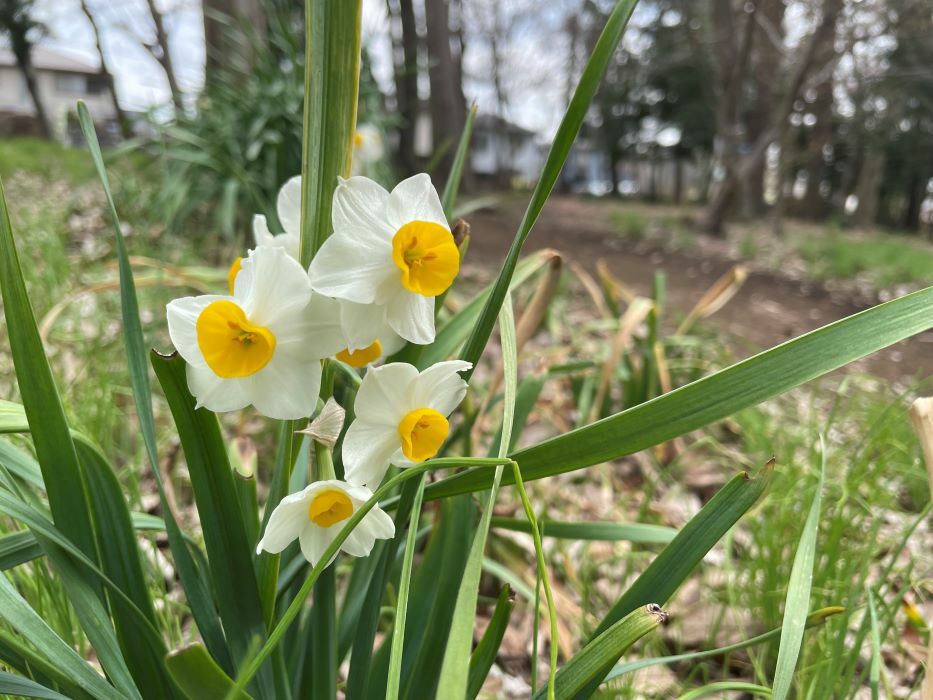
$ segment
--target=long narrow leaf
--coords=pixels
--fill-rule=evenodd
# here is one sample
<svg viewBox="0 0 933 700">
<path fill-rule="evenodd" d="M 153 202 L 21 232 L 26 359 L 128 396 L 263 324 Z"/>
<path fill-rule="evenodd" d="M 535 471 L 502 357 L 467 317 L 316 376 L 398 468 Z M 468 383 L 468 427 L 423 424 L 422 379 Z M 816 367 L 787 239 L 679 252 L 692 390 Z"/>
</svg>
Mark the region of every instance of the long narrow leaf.
<svg viewBox="0 0 933 700">
<path fill-rule="evenodd" d="M 7 695 L 19 697 L 40 698 L 46 700 L 68 700 L 67 696 L 61 694 L 32 681 L 12 674 L 0 671 L 0 695 Z"/>
<path fill-rule="evenodd" d="M 589 107 L 636 4 L 638 0 L 620 0 L 610 15 L 578 82 L 576 89 L 559 127 L 527 209 L 490 295 L 485 304 L 480 318 L 461 353 L 461 358 L 476 365 L 485 347 L 500 309 L 505 299 L 523 246 L 554 186 L 588 111 Z"/>
<path fill-rule="evenodd" d="M 196 643 L 170 653 L 166 660 L 166 665 L 173 678 L 189 700 L 201 700 L 209 698 L 236 700 L 249 700 L 250 696 L 244 692 L 235 690 L 233 680 L 225 674 L 208 653 L 205 647 L 200 643 Z"/>
<path fill-rule="evenodd" d="M 772 690 L 772 697 L 776 700 L 784 700 L 789 694 L 804 634 L 809 608 L 821 505 L 823 483 L 825 475 L 825 445 L 821 437 L 821 461 L 820 474 L 815 493 L 796 552 L 789 581 L 785 603 L 781 637 Z"/>
<path fill-rule="evenodd" d="M 483 635 L 473 652 L 470 659 L 469 680 L 467 692 L 467 698 L 471 700 L 478 695 L 489 672 L 494 662 L 509 623 L 514 606 L 514 596 L 510 587 L 506 583 L 500 591 L 495 609 Z"/>
<path fill-rule="evenodd" d="M 598 635 L 558 671 L 556 679 L 556 695 L 560 698 L 569 698 L 581 692 L 585 687 L 601 680 L 604 674 L 603 669 L 613 664 L 639 639 L 655 629 L 667 620 L 667 615 L 657 604 L 649 604 L 636 609 Z M 535 696 L 535 700 L 542 700 L 547 692 L 543 689 Z"/>
<path fill-rule="evenodd" d="M 466 694 L 469 676 L 469 659 L 473 636 L 474 620 L 484 552 L 503 468 L 497 466 L 493 483 L 480 524 L 475 533 L 465 571 L 459 588 L 451 630 L 440 673 L 437 697 L 443 700 L 461 700 Z M 504 386 L 502 436 L 499 456 L 504 457 L 511 438 L 517 390 L 517 353 L 514 320 L 510 297 L 505 293 L 505 302 L 502 306 L 499 321 L 504 369 Z"/>
<path fill-rule="evenodd" d="M 541 519 L 540 523 L 543 527 L 542 536 L 563 539 L 609 541 L 627 541 L 639 543 L 670 543 L 679 531 L 665 526 L 635 523 L 591 522 L 564 522 Z M 491 524 L 493 528 L 522 532 L 530 534 L 532 530 L 531 523 L 527 520 L 494 516 Z"/>
<path fill-rule="evenodd" d="M 528 481 L 571 471 L 628 455 L 696 430 L 793 388 L 904 339 L 933 327 L 933 291 L 931 287 L 882 304 L 803 335 L 666 394 L 597 422 L 516 452 L 511 455 L 521 466 L 523 479 Z M 488 489 L 492 478 L 483 470 L 467 470 L 428 486 L 425 500 Z M 505 473 L 502 484 L 511 483 L 511 475 Z"/>
<path fill-rule="evenodd" d="M 185 363 L 178 355 L 164 356 L 152 353 L 152 365 L 159 380 L 174 418 L 186 459 L 206 545 L 211 576 L 228 644 L 237 663 L 245 657 L 255 638 L 265 639 L 265 624 L 246 531 L 241 517 L 230 465 L 216 416 L 205 408 L 197 409 L 195 401 L 188 390 Z M 271 693 L 271 677 L 264 673 L 260 676 L 258 694 Z"/>
<path fill-rule="evenodd" d="M 140 431 L 158 493 L 169 542 L 182 585 L 200 632 L 208 648 L 223 667 L 231 672 L 232 664 L 209 592 L 204 586 L 167 499 L 159 467 L 146 348 L 133 275 L 128 253 L 92 119 L 84 103 L 78 102 L 79 121 L 104 192 L 114 230 L 114 238 L 119 270 L 123 338 Z"/>
</svg>

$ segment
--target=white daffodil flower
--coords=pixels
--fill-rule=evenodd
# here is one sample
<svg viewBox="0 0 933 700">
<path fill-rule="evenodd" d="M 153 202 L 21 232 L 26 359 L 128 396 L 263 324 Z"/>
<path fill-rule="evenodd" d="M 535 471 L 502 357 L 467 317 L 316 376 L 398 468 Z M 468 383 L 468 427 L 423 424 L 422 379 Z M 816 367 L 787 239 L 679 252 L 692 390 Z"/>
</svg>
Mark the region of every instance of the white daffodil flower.
<svg viewBox="0 0 933 700">
<path fill-rule="evenodd" d="M 283 248 L 294 260 L 299 260 L 300 234 L 301 176 L 295 176 L 290 179 L 280 188 L 277 198 L 276 209 L 279 220 L 285 232 L 275 235 L 270 232 L 265 215 L 256 214 L 253 219 L 253 233 L 255 241 L 257 247 L 275 246 Z"/>
<path fill-rule="evenodd" d="M 333 198 L 333 235 L 326 240 L 312 262 L 309 270 L 315 292 L 361 304 L 376 304 L 385 307 L 385 319 L 389 326 L 404 339 L 419 344 L 428 344 L 434 341 L 434 298 L 448 289 L 459 271 L 459 254 L 437 194 L 427 174 L 420 174 L 403 181 L 390 193 L 370 179 L 363 177 L 340 179 Z"/>
<path fill-rule="evenodd" d="M 354 404 L 355 418 L 344 438 L 342 450 L 346 478 L 349 483 L 375 488 L 382 480 L 390 464 L 406 468 L 436 455 L 449 433 L 448 417 L 462 400 L 467 390 L 467 383 L 457 373 L 470 369 L 472 364 L 462 361 L 447 361 L 438 363 L 419 373 L 415 367 L 405 363 L 393 363 L 368 370 L 361 384 Z"/>
<path fill-rule="evenodd" d="M 285 497 L 273 511 L 262 538 L 257 547 L 257 555 L 264 550 L 271 553 L 280 553 L 297 537 L 303 556 L 314 566 L 322 559 L 324 552 L 344 526 L 346 521 L 373 495 L 369 489 L 337 480 L 326 480 L 312 483 L 301 491 Z M 341 550 L 352 556 L 361 557 L 369 555 L 377 539 L 389 539 L 395 535 L 394 521 L 376 505 L 366 514 L 341 545 Z"/>
<path fill-rule="evenodd" d="M 198 405 L 216 412 L 237 410 L 252 404 L 261 414 L 278 419 L 296 419 L 310 415 L 315 409 L 321 382 L 321 360 L 331 352 L 313 315 L 307 313 L 312 291 L 307 275 L 299 264 L 278 247 L 259 247 L 240 263 L 230 296 L 208 295 L 172 300 L 167 307 L 168 328 L 174 346 L 187 363 L 188 386 Z"/>
<path fill-rule="evenodd" d="M 378 128 L 371 124 L 362 124 L 357 127 L 354 137 L 354 144 L 351 169 L 353 175 L 364 175 L 385 156 L 384 140 L 382 134 Z"/>
<path fill-rule="evenodd" d="M 404 340 L 387 324 L 384 308 L 368 304 L 360 304 L 316 294 L 308 309 L 320 331 L 319 340 L 324 347 L 333 347 L 327 356 L 334 356 L 356 368 L 364 367 L 396 352 L 404 345 Z M 301 177 L 297 176 L 287 181 L 280 190 L 277 202 L 277 213 L 287 233 L 273 236 L 268 230 L 264 216 L 256 215 L 253 222 L 256 247 L 281 247 L 292 258 L 299 262 Z M 231 292 L 242 260 L 237 259 L 230 268 L 228 279 Z"/>
</svg>

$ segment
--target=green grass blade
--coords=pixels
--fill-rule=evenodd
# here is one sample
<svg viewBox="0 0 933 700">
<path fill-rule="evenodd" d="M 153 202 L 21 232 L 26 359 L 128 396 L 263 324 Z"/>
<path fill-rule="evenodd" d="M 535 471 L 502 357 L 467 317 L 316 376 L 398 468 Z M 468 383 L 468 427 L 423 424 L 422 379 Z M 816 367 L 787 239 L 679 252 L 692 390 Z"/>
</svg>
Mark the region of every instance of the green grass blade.
<svg viewBox="0 0 933 700">
<path fill-rule="evenodd" d="M 477 697 L 494 662 L 511 617 L 515 601 L 511 588 L 506 583 L 500 591 L 495 609 L 487 627 L 482 637 L 471 655 L 469 673 L 469 679 L 466 697 L 470 700 Z"/>
<path fill-rule="evenodd" d="M 152 353 L 152 365 L 163 389 L 177 428 L 186 459 L 203 532 L 214 589 L 228 644 L 237 663 L 245 657 L 255 638 L 265 639 L 265 624 L 246 530 L 242 520 L 231 469 L 216 416 L 207 409 L 195 409 L 195 401 L 188 391 L 185 362 L 178 355 L 164 356 Z M 271 676 L 264 674 L 260 676 L 259 687 L 268 690 L 272 688 Z"/>
<path fill-rule="evenodd" d="M 781 633 L 781 628 L 779 627 L 755 637 L 730 645 L 715 649 L 661 657 L 640 659 L 616 665 L 603 681 L 605 683 L 625 674 L 634 672 L 651 666 L 673 664 L 685 661 L 691 662 L 706 658 L 725 656 L 734 652 L 777 639 Z M 813 612 L 807 619 L 806 629 L 822 626 L 832 616 L 845 612 L 845 608 L 839 607 L 827 607 Z"/>
<path fill-rule="evenodd" d="M 0 537 L 0 571 L 7 570 L 41 557 L 43 553 L 34 536 L 28 531 L 19 531 Z"/>
<path fill-rule="evenodd" d="M 5 672 L 0 671 L 0 695 L 8 695 L 18 697 L 40 698 L 46 700 L 69 700 L 67 697 L 55 691 L 45 687 L 31 680 Z"/>
<path fill-rule="evenodd" d="M 656 543 L 667 544 L 673 540 L 678 531 L 673 528 L 657 525 L 633 523 L 593 522 L 564 522 L 548 520 L 541 520 L 542 536 L 562 539 L 608 541 L 626 541 L 638 543 Z M 493 528 L 522 532 L 532 534 L 532 526 L 528 520 L 503 517 L 493 517 L 491 524 Z"/>
<path fill-rule="evenodd" d="M 425 483 L 425 478 L 419 480 L 413 504 L 410 512 L 409 527 L 399 584 L 398 600 L 396 610 L 394 629 L 391 641 L 388 676 L 388 682 L 386 690 L 386 700 L 397 700 L 399 693 L 407 616 L 413 558 L 416 547 L 416 539 Z"/>
<path fill-rule="evenodd" d="M 667 614 L 654 604 L 648 604 L 637 608 L 598 635 L 568 661 L 557 673 L 555 681 L 557 697 L 562 698 L 574 697 L 586 688 L 598 683 L 604 675 L 604 669 L 613 664 L 640 638 L 653 631 L 667 619 Z M 535 695 L 535 700 L 542 700 L 547 692 L 543 689 Z"/>
<path fill-rule="evenodd" d="M 0 618 L 39 648 L 52 664 L 73 679 L 74 684 L 96 697 L 115 700 L 121 700 L 124 696 L 103 678 L 52 630 L 18 593 L 5 576 L 0 575 Z"/>
<path fill-rule="evenodd" d="M 309 631 L 311 648 L 310 663 L 310 684 L 309 697 L 325 699 L 332 699 L 336 697 L 337 671 L 338 662 L 337 658 L 336 595 L 336 580 L 335 567 L 328 567 L 321 574 L 314 587 L 313 602 L 309 623 Z"/>
<path fill-rule="evenodd" d="M 223 700 L 229 698 L 233 700 L 249 700 L 250 696 L 242 691 L 235 691 L 234 682 L 216 663 L 202 644 L 196 643 L 170 653 L 166 659 L 166 665 L 170 674 L 189 700 L 201 700 L 208 698 Z"/>
<path fill-rule="evenodd" d="M 301 264 L 307 268 L 315 254 L 332 231 L 331 218 L 332 198 L 338 176 L 349 176 L 355 133 L 361 57 L 360 34 L 362 0 L 344 0 L 340 2 L 325 0 L 305 0 L 305 28 L 306 42 L 303 132 L 301 237 Z"/>
<path fill-rule="evenodd" d="M 488 286 L 453 316 L 437 331 L 434 343 L 424 348 L 419 358 L 418 367 L 423 369 L 451 357 L 465 341 L 476 324 L 493 288 Z M 527 257 L 518 264 L 508 290 L 513 291 L 527 281 L 553 257 L 553 253 L 543 251 Z"/>
<path fill-rule="evenodd" d="M 933 327 L 933 291 L 931 287 L 874 307 L 818 329 L 649 401 L 584 427 L 511 454 L 521 466 L 523 480 L 528 481 L 571 471 L 628 455 L 696 430 L 793 388 L 904 339 Z M 426 501 L 489 488 L 491 476 L 483 470 L 467 470 L 428 486 L 425 493 Z M 502 484 L 511 483 L 511 474 L 505 473 Z"/>
<path fill-rule="evenodd" d="M 666 603 L 715 544 L 759 499 L 770 483 L 773 467 L 773 460 L 754 478 L 743 472 L 734 477 L 704 505 L 700 512 L 691 519 L 618 600 L 596 629 L 593 636 L 598 636 L 636 609 L 656 601 L 662 605 Z M 612 668 L 610 662 L 587 688 L 587 693 L 591 693 Z"/>
<path fill-rule="evenodd" d="M 457 197 L 459 192 L 462 175 L 466 163 L 477 111 L 475 103 L 470 109 L 460 138 L 455 156 L 441 199 L 442 206 L 448 219 L 453 218 Z"/>
<path fill-rule="evenodd" d="M 449 638 L 440 672 L 437 697 L 443 700 L 462 700 L 466 694 L 469 674 L 469 660 L 473 637 L 477 599 L 484 552 L 503 468 L 497 466 L 491 490 L 479 526 L 475 532 L 463 577 L 459 587 Z M 504 457 L 511 438 L 517 390 L 517 354 L 514 319 L 510 297 L 506 292 L 499 316 L 499 322 L 504 370 L 504 386 L 502 432 L 502 443 L 499 456 Z"/>
<path fill-rule="evenodd" d="M 869 685 L 871 690 L 872 700 L 878 700 L 879 696 L 879 692 L 880 674 L 882 662 L 881 655 L 881 641 L 879 629 L 877 612 L 873 593 L 870 587 L 866 587 L 867 594 L 871 628 L 871 638 L 872 654 L 869 675 Z M 933 669 L 929 669 L 927 673 L 933 673 Z"/>
<path fill-rule="evenodd" d="M 711 696 L 722 697 L 723 693 L 730 692 L 757 695 L 765 697 L 771 696 L 771 691 L 767 687 L 751 683 L 739 681 L 723 681 L 711 683 L 701 688 L 692 690 L 679 696 L 679 700 L 697 700 L 700 698 Z"/>
<path fill-rule="evenodd" d="M 523 246 L 554 186 L 589 109 L 591 103 L 638 0 L 620 0 L 612 11 L 585 67 L 556 134 L 532 197 L 491 293 L 484 306 L 481 315 L 460 355 L 461 359 L 471 362 L 475 367 L 485 347 L 500 309 L 505 299 Z M 472 375 L 472 370 L 464 374 L 467 379 Z"/>
<path fill-rule="evenodd" d="M 789 695 L 806 625 L 809 609 L 821 505 L 823 483 L 825 476 L 825 445 L 821 437 L 821 466 L 816 491 L 803 530 L 795 556 L 788 585 L 780 643 L 772 687 L 772 696 L 777 700 L 783 700 Z"/>
<path fill-rule="evenodd" d="M 225 669 L 232 672 L 232 665 L 224 637 L 209 592 L 204 586 L 167 499 L 159 467 L 156 435 L 146 349 L 134 279 L 120 222 L 93 122 L 84 103 L 79 100 L 77 109 L 80 124 L 104 192 L 114 230 L 114 238 L 119 268 L 122 321 L 122 333 L 140 431 L 150 464 L 150 470 L 157 488 L 169 543 L 180 579 L 197 625 L 208 648 Z"/>
<path fill-rule="evenodd" d="M 93 560 L 97 559 L 95 530 L 85 481 L 68 427 L 63 408 L 41 340 L 33 311 L 29 301 L 18 258 L 3 188 L 0 181 L 0 288 L 14 366 L 25 412 L 32 435 L 38 462 L 42 469 L 50 507 L 57 525 Z"/>
<path fill-rule="evenodd" d="M 102 570 L 135 607 L 130 609 L 122 596 L 108 595 L 118 638 L 129 669 L 138 687 L 144 690 L 147 697 L 172 698 L 179 695 L 164 666 L 165 646 L 161 637 L 140 633 L 138 615 L 142 615 L 153 629 L 158 627 L 152 601 L 142 566 L 135 532 L 121 487 L 111 467 L 99 452 L 84 442 L 78 441 L 76 446 L 80 462 L 84 467 L 96 520 L 100 531 L 99 544 Z"/>
</svg>

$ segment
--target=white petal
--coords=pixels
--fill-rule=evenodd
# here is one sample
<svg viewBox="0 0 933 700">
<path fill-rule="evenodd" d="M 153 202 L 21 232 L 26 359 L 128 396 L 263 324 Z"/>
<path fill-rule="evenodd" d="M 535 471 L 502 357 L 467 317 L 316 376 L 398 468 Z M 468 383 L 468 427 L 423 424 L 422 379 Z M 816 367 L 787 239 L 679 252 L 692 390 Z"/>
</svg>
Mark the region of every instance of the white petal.
<svg viewBox="0 0 933 700">
<path fill-rule="evenodd" d="M 369 369 L 362 382 L 354 403 L 354 412 L 357 417 L 367 422 L 385 425 L 396 429 L 399 422 L 410 409 L 406 401 L 410 384 L 417 376 L 417 369 L 406 363 L 390 363 L 381 367 Z"/>
<path fill-rule="evenodd" d="M 323 556 L 326 549 L 340 531 L 341 527 L 322 528 L 312 524 L 308 527 L 302 530 L 299 536 L 300 547 L 303 555 L 314 567 Z M 328 564 L 329 565 L 336 557 L 336 553 Z"/>
<path fill-rule="evenodd" d="M 284 355 L 277 350 L 270 362 L 258 372 L 239 381 L 249 384 L 247 390 L 250 401 L 259 413 L 268 417 L 283 420 L 292 420 L 310 416 L 316 407 L 321 383 L 321 362 L 312 356 L 301 362 Z"/>
<path fill-rule="evenodd" d="M 424 345 L 432 343 L 435 339 L 434 308 L 435 301 L 433 297 L 427 297 L 402 290 L 386 303 L 386 320 L 390 327 L 403 338 L 413 343 Z"/>
<path fill-rule="evenodd" d="M 346 340 L 346 348 L 351 352 L 368 347 L 378 338 L 382 343 L 381 332 L 386 325 L 384 321 L 384 308 L 374 304 L 362 304 L 341 300 L 339 304 L 341 326 Z"/>
<path fill-rule="evenodd" d="M 387 218 L 394 232 L 407 223 L 418 220 L 438 223 L 449 230 L 449 226 L 437 193 L 428 174 L 421 173 L 404 180 L 395 187 L 389 197 L 386 207 Z"/>
<path fill-rule="evenodd" d="M 244 379 L 235 378 L 229 379 L 221 378 L 206 366 L 200 367 L 189 364 L 187 368 L 187 382 L 189 390 L 197 401 L 197 407 L 203 407 L 215 412 L 225 412 L 242 409 L 251 403 L 247 385 Z"/>
<path fill-rule="evenodd" d="M 178 352 L 188 364 L 202 367 L 207 367 L 198 343 L 196 325 L 201 312 L 212 302 L 220 300 L 232 300 L 231 296 L 203 295 L 195 297 L 187 297 L 176 299 L 168 303 L 166 312 L 169 334 L 173 344 Z"/>
<path fill-rule="evenodd" d="M 397 229 L 390 226 L 386 216 L 386 204 L 389 198 L 389 193 L 374 181 L 365 177 L 352 177 L 348 179 L 338 179 L 338 185 L 333 196 L 332 222 L 335 233 L 343 233 L 349 229 L 366 229 L 390 242 L 392 237 Z"/>
<path fill-rule="evenodd" d="M 420 373 L 410 386 L 409 400 L 411 406 L 429 407 L 447 416 L 459 405 L 466 393 L 468 384 L 459 376 L 459 372 L 467 370 L 472 367 L 471 363 L 457 360 L 441 362 L 433 365 Z"/>
<path fill-rule="evenodd" d="M 268 246 L 273 245 L 273 235 L 269 230 L 266 217 L 260 214 L 255 214 L 253 218 L 253 233 L 256 246 Z"/>
<path fill-rule="evenodd" d="M 274 554 L 283 551 L 299 534 L 309 524 L 308 511 L 308 502 L 303 491 L 286 497 L 273 510 L 262 538 L 257 546 L 257 554 L 264 550 Z"/>
<path fill-rule="evenodd" d="M 281 353 L 295 360 L 306 360 L 312 357 L 319 359 L 329 357 L 346 347 L 346 341 L 341 327 L 338 301 L 314 293 L 307 306 L 298 313 L 283 317 L 270 324 L 269 328 L 276 337 L 276 353 Z"/>
<path fill-rule="evenodd" d="M 364 304 L 374 302 L 385 285 L 395 282 L 395 286 L 401 288 L 400 273 L 392 258 L 391 242 L 372 236 L 363 228 L 353 228 L 331 236 L 324 243 L 312 262 L 309 271 L 314 290 L 322 294 Z"/>
<path fill-rule="evenodd" d="M 304 269 L 280 247 L 259 247 L 251 252 L 243 262 L 242 269 L 236 278 L 234 296 L 252 322 L 266 326 L 273 324 L 276 320 L 298 313 L 305 308 L 311 297 L 311 286 Z"/>
<path fill-rule="evenodd" d="M 391 517 L 378 506 L 375 506 L 364 518 L 360 525 L 367 528 L 371 534 L 376 539 L 389 539 L 395 536 L 395 526 Z"/>
<path fill-rule="evenodd" d="M 296 176 L 289 179 L 280 189 L 277 197 L 276 208 L 279 220 L 285 232 L 296 237 L 300 236 L 301 192 L 301 176 Z"/>
<path fill-rule="evenodd" d="M 379 425 L 362 421 L 358 418 L 350 426 L 343 440 L 342 453 L 346 479 L 350 484 L 372 488 L 378 487 L 389 467 L 391 458 L 401 445 L 396 426 Z"/>
</svg>

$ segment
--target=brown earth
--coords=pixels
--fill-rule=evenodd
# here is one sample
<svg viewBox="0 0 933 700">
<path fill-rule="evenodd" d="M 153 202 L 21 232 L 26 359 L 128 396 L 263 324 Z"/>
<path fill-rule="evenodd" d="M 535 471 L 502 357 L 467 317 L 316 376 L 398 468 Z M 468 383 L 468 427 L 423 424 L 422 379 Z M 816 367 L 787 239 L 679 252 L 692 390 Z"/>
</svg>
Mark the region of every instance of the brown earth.
<svg viewBox="0 0 933 700">
<path fill-rule="evenodd" d="M 631 242 L 622 238 L 608 219 L 609 208 L 601 203 L 554 195 L 545 207 L 525 245 L 524 253 L 544 248 L 556 248 L 570 261 L 576 261 L 593 273 L 598 260 L 604 259 L 613 275 L 638 294 L 649 295 L 656 270 L 664 270 L 667 279 L 668 318 L 681 319 L 713 283 L 737 262 L 708 246 L 702 246 L 699 253 L 674 250 L 650 241 Z M 725 333 L 736 356 L 745 357 L 867 308 L 836 298 L 820 285 L 788 277 L 779 270 L 756 269 L 753 265 L 745 283 L 732 300 L 706 322 Z M 496 270 L 504 258 L 524 211 L 524 202 L 474 212 L 466 216 L 472 228 L 468 259 Z M 849 368 L 904 382 L 933 376 L 933 331 L 928 331 L 852 364 Z"/>
</svg>

